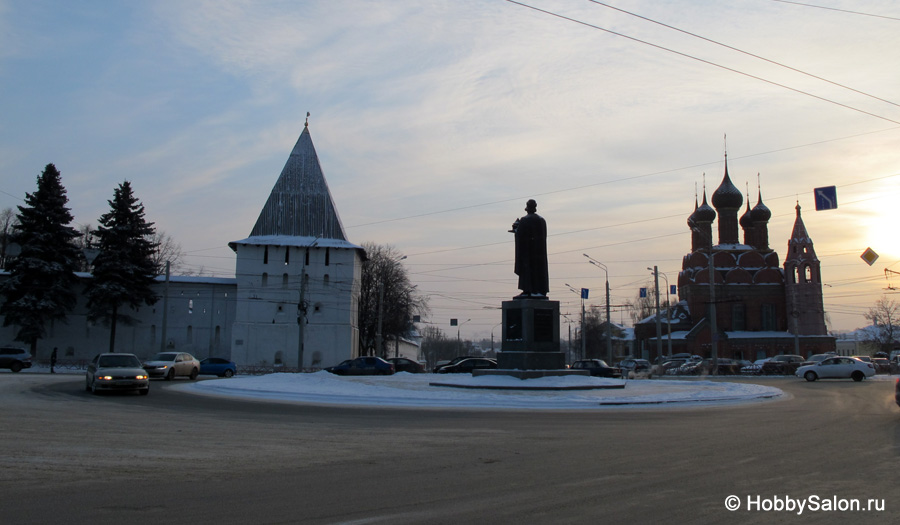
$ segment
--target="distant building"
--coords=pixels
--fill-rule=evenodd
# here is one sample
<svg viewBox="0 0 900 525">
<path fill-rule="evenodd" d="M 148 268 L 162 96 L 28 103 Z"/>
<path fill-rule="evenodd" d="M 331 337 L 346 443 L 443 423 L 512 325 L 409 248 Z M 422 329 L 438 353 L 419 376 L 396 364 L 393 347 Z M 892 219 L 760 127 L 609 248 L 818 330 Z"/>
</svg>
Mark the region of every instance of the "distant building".
<svg viewBox="0 0 900 525">
<path fill-rule="evenodd" d="M 779 254 L 769 247 L 768 224 L 772 214 L 762 201 L 760 190 L 757 203 L 752 209 L 748 200 L 744 213 L 738 218 L 744 199 L 729 177 L 726 158 L 724 179 L 712 195 L 713 206 L 708 205 L 705 187 L 702 202 L 686 220 L 692 234 L 691 251 L 684 256 L 678 283 L 679 302 L 687 314 L 672 319 L 672 352 L 686 352 L 711 358 L 713 337 L 716 341 L 717 357 L 753 360 L 776 355 L 798 353 L 804 356 L 835 350 L 835 339 L 826 333 L 820 262 L 815 253 L 813 243 L 802 220 L 799 203 L 796 207 L 796 217 L 783 268 L 779 264 Z M 636 338 L 643 356 L 655 359 L 657 354 L 655 320 L 655 315 L 636 325 Z M 662 319 L 663 355 L 667 352 L 668 323 Z M 712 223 L 718 219 L 718 240 L 713 240 Z M 713 330 L 712 305 L 715 311 L 715 332 Z M 742 229 L 743 243 L 738 237 Z"/>
<path fill-rule="evenodd" d="M 130 313 L 137 322 L 129 327 L 120 323 L 117 328 L 116 350 L 146 358 L 163 349 L 186 351 L 200 358 L 215 356 L 230 358 L 242 365 L 320 368 L 359 355 L 357 311 L 361 265 L 366 256 L 362 248 L 347 241 L 308 130 L 305 125 L 248 238 L 228 243 L 236 254 L 236 278 L 172 276 L 167 284 L 164 276 L 157 277 L 156 292 L 162 298 L 155 304 Z M 46 359 L 53 347 L 60 347 L 60 359 L 85 360 L 108 348 L 109 328 L 88 321 L 83 286 L 75 309 L 68 315 L 67 323 L 52 323 L 46 337 L 38 342 L 38 359 Z M 0 343 L 12 343 L 17 327 L 0 328 Z M 0 272 L 0 280 L 10 277 L 8 272 Z M 93 277 L 87 273 L 79 275 L 83 281 Z"/>
</svg>

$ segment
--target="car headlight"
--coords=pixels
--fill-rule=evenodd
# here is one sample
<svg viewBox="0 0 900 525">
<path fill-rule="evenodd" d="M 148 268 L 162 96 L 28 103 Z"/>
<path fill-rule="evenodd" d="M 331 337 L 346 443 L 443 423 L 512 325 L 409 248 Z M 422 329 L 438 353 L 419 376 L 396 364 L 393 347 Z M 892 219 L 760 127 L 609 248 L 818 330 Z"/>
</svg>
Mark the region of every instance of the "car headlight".
<svg viewBox="0 0 900 525">
<path fill-rule="evenodd" d="M 138 375 L 134 377 L 136 378 L 134 379 L 141 380 L 148 379 L 148 376 L 146 375 Z"/>
<path fill-rule="evenodd" d="M 94 378 L 97 380 L 103 380 L 108 381 L 113 379 L 112 376 L 106 375 L 102 375 L 104 376 L 98 376 Z"/>
</svg>

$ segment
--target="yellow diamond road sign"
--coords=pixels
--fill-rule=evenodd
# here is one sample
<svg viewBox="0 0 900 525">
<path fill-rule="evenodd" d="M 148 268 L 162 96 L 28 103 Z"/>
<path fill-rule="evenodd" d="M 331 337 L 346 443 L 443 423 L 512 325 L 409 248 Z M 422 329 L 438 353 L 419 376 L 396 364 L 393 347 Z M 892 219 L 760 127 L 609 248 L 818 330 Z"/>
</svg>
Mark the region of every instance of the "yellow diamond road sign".
<svg viewBox="0 0 900 525">
<path fill-rule="evenodd" d="M 871 266 L 878 259 L 879 255 L 875 251 L 868 247 L 863 253 L 861 257 L 867 264 Z"/>
</svg>

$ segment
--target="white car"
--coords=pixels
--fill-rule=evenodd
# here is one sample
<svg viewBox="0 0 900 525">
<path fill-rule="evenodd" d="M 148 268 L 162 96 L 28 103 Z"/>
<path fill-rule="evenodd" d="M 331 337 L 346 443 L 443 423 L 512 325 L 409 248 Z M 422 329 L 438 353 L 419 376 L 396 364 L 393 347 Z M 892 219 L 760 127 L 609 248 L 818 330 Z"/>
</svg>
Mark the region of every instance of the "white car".
<svg viewBox="0 0 900 525">
<path fill-rule="evenodd" d="M 875 370 L 874 365 L 851 357 L 833 357 L 823 360 L 816 364 L 808 365 L 799 367 L 796 372 L 796 376 L 805 378 L 808 381 L 814 381 L 818 379 L 845 379 L 849 378 L 855 381 L 861 381 L 865 378 L 871 377 L 875 375 Z"/>
<path fill-rule="evenodd" d="M 114 353 L 104 353 L 96 355 L 86 369 L 85 384 L 85 389 L 96 394 L 101 391 L 110 390 L 136 390 L 142 395 L 147 395 L 149 391 L 149 382 L 147 373 L 141 366 L 140 360 L 134 354 Z"/>
<path fill-rule="evenodd" d="M 758 375 L 762 373 L 762 365 L 770 359 L 768 358 L 763 359 L 759 359 L 755 361 L 751 364 L 741 368 L 741 374 L 746 374 Z"/>
<path fill-rule="evenodd" d="M 183 352 L 162 352 L 157 354 L 152 358 L 144 363 L 143 367 L 151 378 L 164 378 L 167 380 L 171 380 L 178 376 L 187 376 L 192 380 L 196 379 L 199 374 L 200 368 L 200 362 L 190 354 Z"/>
</svg>

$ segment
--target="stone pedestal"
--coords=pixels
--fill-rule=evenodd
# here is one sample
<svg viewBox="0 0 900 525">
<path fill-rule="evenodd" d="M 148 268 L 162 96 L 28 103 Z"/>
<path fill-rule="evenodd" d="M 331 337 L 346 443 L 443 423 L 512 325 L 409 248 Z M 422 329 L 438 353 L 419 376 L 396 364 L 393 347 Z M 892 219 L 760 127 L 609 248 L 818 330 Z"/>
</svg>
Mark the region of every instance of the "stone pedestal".
<svg viewBox="0 0 900 525">
<path fill-rule="evenodd" d="M 559 302 L 546 299 L 523 298 L 502 302 L 502 348 L 497 357 L 499 370 L 565 370 L 565 354 L 559 350 Z"/>
</svg>

